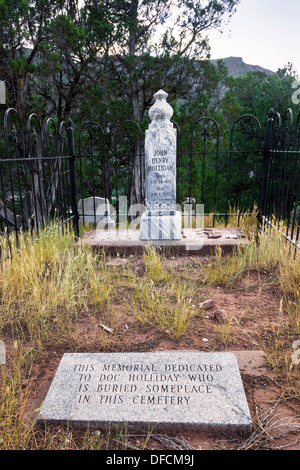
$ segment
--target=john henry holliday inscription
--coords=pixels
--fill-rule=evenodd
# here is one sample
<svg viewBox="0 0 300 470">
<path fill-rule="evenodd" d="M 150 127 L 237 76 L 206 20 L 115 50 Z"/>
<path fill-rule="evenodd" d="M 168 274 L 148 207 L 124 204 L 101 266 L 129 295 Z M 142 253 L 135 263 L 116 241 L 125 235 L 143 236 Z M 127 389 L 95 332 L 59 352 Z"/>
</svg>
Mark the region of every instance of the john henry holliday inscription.
<svg viewBox="0 0 300 470">
<path fill-rule="evenodd" d="M 196 429 L 226 430 L 250 433 L 253 426 L 236 359 L 233 353 L 166 352 L 168 353 L 88 353 L 64 354 L 39 414 L 39 420 L 48 421 L 59 421 L 87 425 L 105 426 L 107 423 L 132 425 L 136 428 L 154 425 L 165 427 L 178 425 L 192 427 Z"/>
</svg>

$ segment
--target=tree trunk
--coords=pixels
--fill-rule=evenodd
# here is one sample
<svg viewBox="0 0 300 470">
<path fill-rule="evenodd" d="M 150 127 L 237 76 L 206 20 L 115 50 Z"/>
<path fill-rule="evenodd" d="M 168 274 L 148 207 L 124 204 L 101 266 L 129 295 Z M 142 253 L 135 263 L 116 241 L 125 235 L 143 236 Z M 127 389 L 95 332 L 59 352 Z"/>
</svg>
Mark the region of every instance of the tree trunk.
<svg viewBox="0 0 300 470">
<path fill-rule="evenodd" d="M 129 59 L 130 57 L 129 66 L 130 88 L 130 94 L 132 102 L 133 112 L 133 120 L 139 124 L 141 121 L 141 115 L 139 90 L 135 64 L 136 58 L 137 35 L 138 17 L 138 12 L 139 0 L 132 0 L 130 7 L 129 48 Z M 138 204 L 142 204 L 144 200 L 143 190 L 144 186 L 143 175 L 143 166 L 144 168 L 143 158 L 141 158 L 141 142 L 136 142 L 135 147 L 135 153 L 133 161 L 133 167 L 132 182 L 130 196 L 130 205 Z"/>
<path fill-rule="evenodd" d="M 52 171 L 47 182 L 44 181 L 43 157 L 41 145 L 41 142 L 38 138 L 35 143 L 34 154 L 35 159 L 31 165 L 30 171 L 31 175 L 31 189 L 28 204 L 28 212 L 30 219 L 29 225 L 38 233 L 48 222 L 50 213 L 57 195 L 57 190 L 60 179 L 60 174 L 62 170 L 62 159 L 58 158 L 54 160 Z M 62 155 L 63 150 L 62 142 L 59 142 L 57 152 L 57 156 Z M 47 183 L 47 187 L 45 187 L 45 183 Z"/>
<path fill-rule="evenodd" d="M 16 230 L 18 230 L 21 228 L 22 224 L 20 217 L 9 210 L 6 205 L 1 199 L 0 202 L 0 218 L 7 222 L 8 225 L 12 227 Z"/>
</svg>

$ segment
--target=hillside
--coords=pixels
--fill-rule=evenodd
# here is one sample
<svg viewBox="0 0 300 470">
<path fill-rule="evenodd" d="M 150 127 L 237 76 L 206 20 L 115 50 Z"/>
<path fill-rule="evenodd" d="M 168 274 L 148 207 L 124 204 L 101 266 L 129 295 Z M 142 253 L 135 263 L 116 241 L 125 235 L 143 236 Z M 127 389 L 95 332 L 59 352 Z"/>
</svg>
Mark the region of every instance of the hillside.
<svg viewBox="0 0 300 470">
<path fill-rule="evenodd" d="M 230 57 L 222 59 L 228 70 L 228 74 L 231 76 L 235 77 L 243 75 L 250 71 L 254 71 L 258 70 L 269 74 L 273 74 L 274 72 L 257 65 L 250 65 L 245 63 L 241 57 Z M 216 65 L 218 60 L 214 59 L 210 61 L 215 65 Z"/>
<path fill-rule="evenodd" d="M 228 70 L 229 75 L 234 77 L 241 76 L 252 70 L 256 71 L 257 70 L 271 74 L 275 72 L 262 67 L 258 65 L 254 65 L 246 64 L 241 57 L 229 57 L 222 59 Z M 29 57 L 33 49 L 27 48 L 25 51 L 25 57 Z M 35 65 L 38 61 L 39 54 L 36 54 L 34 61 Z M 215 66 L 219 59 L 212 59 L 211 61 Z"/>
</svg>

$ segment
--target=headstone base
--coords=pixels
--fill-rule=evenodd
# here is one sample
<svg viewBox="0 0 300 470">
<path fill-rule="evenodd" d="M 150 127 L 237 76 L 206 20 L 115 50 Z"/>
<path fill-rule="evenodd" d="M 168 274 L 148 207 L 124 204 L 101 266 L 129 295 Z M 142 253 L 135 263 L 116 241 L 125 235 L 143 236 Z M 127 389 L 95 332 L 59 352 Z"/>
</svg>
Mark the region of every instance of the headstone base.
<svg viewBox="0 0 300 470">
<path fill-rule="evenodd" d="M 140 223 L 141 235 L 141 240 L 181 240 L 181 229 L 182 225 L 181 218 L 181 214 L 178 210 L 172 215 L 169 214 L 165 215 L 157 215 L 153 214 L 149 215 L 146 211 L 141 217 Z"/>
</svg>

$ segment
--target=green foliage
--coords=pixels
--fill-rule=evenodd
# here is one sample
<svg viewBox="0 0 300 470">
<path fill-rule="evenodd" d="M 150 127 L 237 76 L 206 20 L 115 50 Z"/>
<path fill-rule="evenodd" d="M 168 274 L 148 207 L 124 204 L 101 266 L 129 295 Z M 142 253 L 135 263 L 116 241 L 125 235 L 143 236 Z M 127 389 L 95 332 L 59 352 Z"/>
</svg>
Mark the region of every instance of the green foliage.
<svg viewBox="0 0 300 470">
<path fill-rule="evenodd" d="M 257 71 L 251 71 L 244 75 L 233 80 L 233 88 L 230 92 L 234 99 L 237 99 L 243 113 L 248 113 L 257 116 L 263 123 L 267 118 L 267 114 L 270 108 L 283 115 L 289 107 L 294 111 L 295 115 L 299 112 L 299 108 L 292 103 L 292 84 L 297 78 L 296 73 L 293 69 L 291 63 L 289 65 L 279 70 L 273 74 L 269 74 L 265 72 Z"/>
<path fill-rule="evenodd" d="M 230 78 L 221 60 L 215 66 L 208 60 L 210 52 L 207 34 L 212 27 L 222 27 L 223 21 L 234 13 L 238 0 L 213 0 L 209 1 L 171 0 L 87 0 L 81 4 L 75 0 L 0 0 L 0 79 L 5 79 L 8 91 L 8 104 L 19 111 L 22 118 L 35 111 L 43 118 L 47 115 L 55 116 L 59 122 L 68 118 L 70 114 L 77 127 L 86 120 L 98 121 L 109 136 L 121 121 L 131 119 L 138 123 L 144 132 L 148 121 L 147 112 L 153 102 L 153 94 L 162 87 L 169 93 L 168 100 L 174 110 L 173 118 L 180 130 L 179 202 L 186 198 L 189 190 L 198 203 L 205 202 L 207 212 L 214 211 L 223 212 L 230 206 L 250 207 L 253 195 L 253 172 L 256 166 L 257 123 L 253 120 L 236 123 L 233 140 L 229 129 L 241 114 L 256 115 L 263 126 L 267 118 L 267 112 L 272 107 L 283 114 L 288 107 L 298 111 L 291 101 L 292 84 L 296 77 L 290 65 L 273 74 L 250 72 L 241 77 Z M 85 159 L 81 161 L 84 180 L 84 194 L 88 196 L 91 191 L 91 176 L 95 171 L 96 190 L 102 192 L 104 168 L 102 163 L 92 168 L 91 160 Z M 139 178 L 137 157 L 133 157 L 132 182 Z M 111 137 L 106 137 L 105 144 L 110 156 L 113 154 Z M 192 134 L 193 124 L 207 115 L 216 121 L 199 121 Z M 106 167 L 109 183 L 113 180 L 113 166 Z M 101 143 L 95 143 L 95 154 L 102 154 Z M 82 141 L 88 149 L 89 141 L 86 135 Z M 132 203 L 138 200 L 138 194 L 132 194 Z M 231 179 L 228 186 L 227 177 L 229 170 Z M 190 182 L 188 170 L 192 169 Z M 247 130 L 247 146 L 244 140 Z M 242 199 L 237 196 L 242 191 Z"/>
<path fill-rule="evenodd" d="M 132 104 L 131 113 L 134 120 L 142 121 L 157 89 L 163 87 L 169 92 L 171 100 L 181 98 L 188 99 L 192 97 L 191 88 L 200 84 L 199 71 L 194 61 L 208 56 L 209 50 L 205 34 L 208 27 L 220 27 L 224 16 L 233 14 L 237 0 L 215 0 L 207 3 L 182 0 L 103 0 L 99 2 L 88 0 L 79 6 L 76 0 L 57 0 L 50 2 L 43 0 L 0 0 L 0 56 L 3 66 L 0 71 L 6 80 L 9 92 L 9 104 L 25 115 L 31 113 L 30 102 L 41 103 L 35 96 L 40 95 L 44 101 L 42 115 L 55 113 L 59 119 L 65 119 L 72 110 L 80 111 L 80 104 L 92 88 L 99 84 L 101 89 L 101 104 L 118 109 L 121 101 L 128 105 Z M 103 116 L 103 107 L 96 119 Z M 88 106 L 84 102 L 82 112 Z M 169 28 L 170 21 L 174 27 Z M 88 101 L 92 102 L 93 96 Z"/>
</svg>

